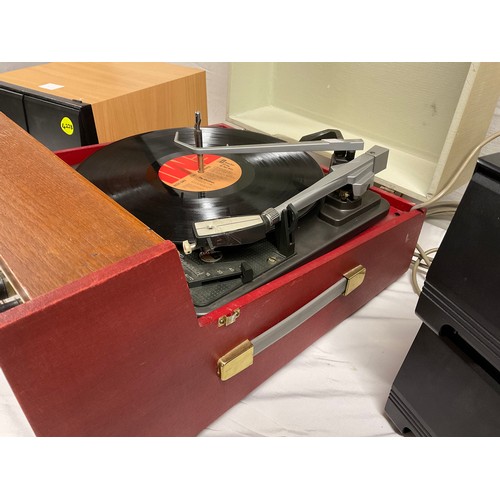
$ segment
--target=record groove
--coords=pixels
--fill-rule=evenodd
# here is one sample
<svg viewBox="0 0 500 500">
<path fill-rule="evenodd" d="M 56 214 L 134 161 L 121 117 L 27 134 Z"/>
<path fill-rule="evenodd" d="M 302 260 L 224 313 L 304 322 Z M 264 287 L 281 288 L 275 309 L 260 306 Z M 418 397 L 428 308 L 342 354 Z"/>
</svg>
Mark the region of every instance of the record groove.
<svg viewBox="0 0 500 500">
<path fill-rule="evenodd" d="M 282 203 L 318 180 L 323 176 L 322 170 L 314 159 L 306 153 L 274 153 L 230 154 L 215 160 L 219 164 L 211 167 L 213 173 L 204 177 L 200 174 L 186 175 L 189 189 L 182 189 L 175 177 L 183 177 L 175 167 L 179 162 L 187 164 L 186 152 L 174 143 L 175 134 L 179 131 L 179 140 L 194 145 L 194 134 L 191 128 L 161 130 L 142 134 L 120 140 L 102 148 L 80 164 L 77 171 L 161 236 L 178 244 L 187 239 L 193 240 L 192 224 L 199 221 L 239 215 L 259 214 L 264 210 Z M 220 128 L 203 128 L 202 133 L 204 147 L 279 142 L 283 142 L 267 135 L 240 130 Z M 167 184 L 158 177 L 166 171 Z"/>
</svg>

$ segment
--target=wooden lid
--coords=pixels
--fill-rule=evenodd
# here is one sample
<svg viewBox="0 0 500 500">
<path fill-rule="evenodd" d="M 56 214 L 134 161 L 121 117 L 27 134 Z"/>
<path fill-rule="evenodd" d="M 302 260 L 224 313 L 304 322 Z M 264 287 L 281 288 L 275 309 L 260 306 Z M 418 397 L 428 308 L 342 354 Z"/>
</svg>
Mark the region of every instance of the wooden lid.
<svg viewBox="0 0 500 500">
<path fill-rule="evenodd" d="M 107 196 L 3 114 L 0 113 L 0 216 L 0 265 L 17 286 L 18 292 L 26 299 L 33 298 L 80 278 L 97 270 L 159 243 L 164 240 Z"/>
</svg>

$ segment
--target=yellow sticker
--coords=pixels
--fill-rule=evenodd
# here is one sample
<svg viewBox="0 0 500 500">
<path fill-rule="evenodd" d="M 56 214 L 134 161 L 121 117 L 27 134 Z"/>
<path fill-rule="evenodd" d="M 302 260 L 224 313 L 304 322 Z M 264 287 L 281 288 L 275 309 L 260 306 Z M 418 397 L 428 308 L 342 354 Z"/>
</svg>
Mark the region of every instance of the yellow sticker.
<svg viewBox="0 0 500 500">
<path fill-rule="evenodd" d="M 74 131 L 74 127 L 72 122 L 70 118 L 66 117 L 63 117 L 60 124 L 62 131 L 66 133 L 68 135 L 72 135 Z"/>
</svg>

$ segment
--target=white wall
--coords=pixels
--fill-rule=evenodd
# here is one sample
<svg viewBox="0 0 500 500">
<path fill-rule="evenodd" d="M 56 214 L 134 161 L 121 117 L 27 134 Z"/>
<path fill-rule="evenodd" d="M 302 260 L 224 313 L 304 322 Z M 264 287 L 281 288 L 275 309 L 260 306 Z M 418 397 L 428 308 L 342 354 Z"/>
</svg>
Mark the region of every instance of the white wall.
<svg viewBox="0 0 500 500">
<path fill-rule="evenodd" d="M 208 115 L 208 120 L 210 124 L 223 123 L 226 119 L 226 113 L 228 97 L 228 80 L 229 64 L 224 62 L 176 62 L 176 64 L 202 68 L 206 71 L 207 83 Z M 8 71 L 38 64 L 33 62 L 0 62 L 0 72 Z M 488 135 L 500 131 L 500 100 L 499 100 L 489 128 Z M 500 137 L 483 148 L 480 155 L 484 155 L 500 151 Z"/>
<path fill-rule="evenodd" d="M 40 62 L 0 62 L 0 72 L 12 71 L 13 70 L 19 69 L 25 67 L 41 64 Z"/>
<path fill-rule="evenodd" d="M 496 107 L 487 135 L 488 136 L 500 131 L 500 100 L 499 100 Z M 485 146 L 481 151 L 481 155 L 485 155 L 493 153 L 500 151 L 500 138 L 498 138 L 493 141 Z"/>
<path fill-rule="evenodd" d="M 208 119 L 210 124 L 215 124 L 224 122 L 226 117 L 228 90 L 228 81 L 229 63 L 225 63 L 217 62 L 213 63 L 201 62 L 193 63 L 181 62 L 176 64 L 202 68 L 206 71 L 207 92 L 208 110 Z"/>
</svg>

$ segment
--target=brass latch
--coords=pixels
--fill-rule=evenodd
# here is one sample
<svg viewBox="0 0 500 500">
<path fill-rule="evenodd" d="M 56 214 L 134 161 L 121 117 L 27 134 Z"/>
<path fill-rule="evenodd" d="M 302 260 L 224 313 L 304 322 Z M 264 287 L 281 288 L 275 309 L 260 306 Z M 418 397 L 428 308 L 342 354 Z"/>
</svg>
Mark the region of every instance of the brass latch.
<svg viewBox="0 0 500 500">
<path fill-rule="evenodd" d="M 366 268 L 361 265 L 360 264 L 343 275 L 347 280 L 347 281 L 343 295 L 346 296 L 357 288 L 363 283 L 366 273 Z"/>
<path fill-rule="evenodd" d="M 225 381 L 242 371 L 253 364 L 254 345 L 248 340 L 245 341 L 230 351 L 219 359 L 217 365 L 217 372 L 221 380 Z"/>
</svg>

